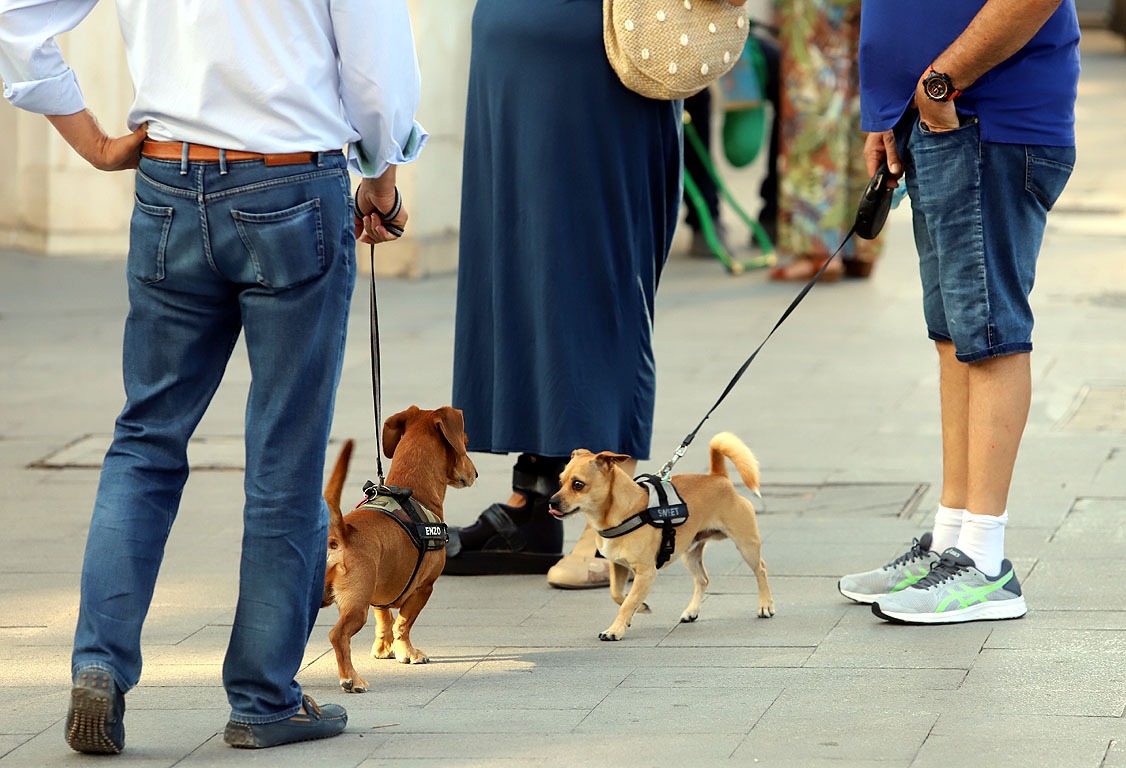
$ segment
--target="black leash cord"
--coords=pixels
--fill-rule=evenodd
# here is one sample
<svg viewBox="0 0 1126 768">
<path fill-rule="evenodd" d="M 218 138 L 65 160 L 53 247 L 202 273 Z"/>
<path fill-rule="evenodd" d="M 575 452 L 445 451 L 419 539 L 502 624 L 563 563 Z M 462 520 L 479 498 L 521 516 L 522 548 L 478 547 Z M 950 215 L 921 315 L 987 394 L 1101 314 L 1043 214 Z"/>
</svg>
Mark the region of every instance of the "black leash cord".
<svg viewBox="0 0 1126 768">
<path fill-rule="evenodd" d="M 386 484 L 381 460 L 382 448 L 381 391 L 380 382 L 380 350 L 378 326 L 377 299 L 376 283 L 374 263 L 374 242 L 370 247 L 370 338 L 371 368 L 376 446 L 376 454 L 377 474 L 380 486 Z"/>
<path fill-rule="evenodd" d="M 727 385 L 715 403 L 707 412 L 696 427 L 684 439 L 673 455 L 661 468 L 657 473 L 660 478 L 667 479 L 673 467 L 686 452 L 688 447 L 704 424 L 731 391 L 764 346 L 820 279 L 831 262 L 838 256 L 850 239 L 857 232 L 855 223 L 836 250 L 824 263 L 816 274 L 810 279 L 793 300 L 767 335 L 741 366 Z"/>
<path fill-rule="evenodd" d="M 375 244 L 371 242 L 369 252 L 370 264 L 370 351 L 376 445 L 376 454 L 377 474 L 380 487 L 386 483 L 381 459 L 382 453 L 382 439 L 380 353 L 378 322 L 376 281 L 374 263 Z M 396 186 L 394 206 L 386 214 L 377 208 L 373 211 L 381 220 L 388 232 L 397 237 L 401 237 L 404 229 L 388 223 L 400 213 L 402 205 L 402 197 Z M 358 206 L 358 189 L 354 199 L 354 215 L 362 221 L 364 217 Z"/>
</svg>

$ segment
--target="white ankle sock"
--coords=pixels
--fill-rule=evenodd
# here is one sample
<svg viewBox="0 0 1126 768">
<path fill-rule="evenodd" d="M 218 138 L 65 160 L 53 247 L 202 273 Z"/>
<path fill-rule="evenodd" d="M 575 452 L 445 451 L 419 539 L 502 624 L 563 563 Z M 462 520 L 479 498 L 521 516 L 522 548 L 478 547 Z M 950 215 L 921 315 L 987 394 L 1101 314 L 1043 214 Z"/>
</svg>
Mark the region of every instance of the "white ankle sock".
<svg viewBox="0 0 1126 768">
<path fill-rule="evenodd" d="M 931 551 L 939 553 L 952 546 L 956 546 L 961 528 L 965 510 L 947 507 L 940 504 L 936 513 L 932 535 Z"/>
<path fill-rule="evenodd" d="M 974 560 L 977 568 L 989 577 L 999 575 L 1004 554 L 1004 534 L 1008 518 L 1007 509 L 1001 516 L 979 515 L 966 511 L 963 517 L 963 522 L 956 546 L 960 550 Z"/>
</svg>

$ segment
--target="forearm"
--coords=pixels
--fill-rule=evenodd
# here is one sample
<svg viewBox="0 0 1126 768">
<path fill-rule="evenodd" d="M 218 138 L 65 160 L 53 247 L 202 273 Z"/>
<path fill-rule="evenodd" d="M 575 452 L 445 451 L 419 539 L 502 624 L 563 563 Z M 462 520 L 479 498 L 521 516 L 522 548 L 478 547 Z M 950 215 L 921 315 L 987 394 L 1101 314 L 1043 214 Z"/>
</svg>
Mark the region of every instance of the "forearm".
<svg viewBox="0 0 1126 768">
<path fill-rule="evenodd" d="M 79 112 L 68 115 L 46 115 L 48 120 L 60 135 L 81 157 L 91 162 L 97 156 L 99 148 L 108 138 L 90 111 L 85 109 Z"/>
<path fill-rule="evenodd" d="M 85 110 L 67 115 L 50 115 L 46 116 L 56 130 L 69 145 L 84 159 L 97 169 L 111 171 L 135 168 L 138 164 L 141 146 L 146 136 L 146 126 L 142 125 L 129 134 L 119 137 L 110 137 L 102 129 L 90 111 Z"/>
<path fill-rule="evenodd" d="M 964 90 L 983 75 L 1018 51 L 1031 40 L 1061 4 L 1062 0 L 988 0 L 964 31 L 934 62 L 934 69 L 949 75 L 956 88 Z"/>
</svg>

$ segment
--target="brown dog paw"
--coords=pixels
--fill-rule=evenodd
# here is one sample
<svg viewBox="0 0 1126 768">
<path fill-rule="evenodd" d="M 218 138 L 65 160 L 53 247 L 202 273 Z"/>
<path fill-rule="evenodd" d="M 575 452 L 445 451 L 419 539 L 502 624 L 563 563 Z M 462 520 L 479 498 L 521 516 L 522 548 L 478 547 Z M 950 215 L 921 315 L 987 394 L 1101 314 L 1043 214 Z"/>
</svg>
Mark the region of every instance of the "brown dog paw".
<svg viewBox="0 0 1126 768">
<path fill-rule="evenodd" d="M 765 605 L 760 605 L 758 614 L 760 618 L 772 618 L 775 614 L 775 608 L 773 602 Z"/>
<path fill-rule="evenodd" d="M 394 653 L 394 657 L 399 663 L 406 664 L 428 664 L 430 660 L 426 653 L 412 645 L 400 641 L 395 644 Z"/>
<path fill-rule="evenodd" d="M 696 621 L 698 617 L 698 613 L 685 613 L 680 618 L 680 623 L 691 623 Z"/>
<path fill-rule="evenodd" d="M 621 639 L 620 635 L 609 630 L 599 633 L 599 639 L 603 641 L 617 641 Z"/>
<path fill-rule="evenodd" d="M 362 678 L 357 680 L 349 679 L 340 679 L 340 686 L 343 691 L 347 693 L 366 693 L 368 689 L 366 681 L 365 682 Z"/>
<path fill-rule="evenodd" d="M 398 662 L 404 664 L 426 664 L 430 662 L 429 657 L 421 653 L 413 653 L 395 657 Z"/>
</svg>

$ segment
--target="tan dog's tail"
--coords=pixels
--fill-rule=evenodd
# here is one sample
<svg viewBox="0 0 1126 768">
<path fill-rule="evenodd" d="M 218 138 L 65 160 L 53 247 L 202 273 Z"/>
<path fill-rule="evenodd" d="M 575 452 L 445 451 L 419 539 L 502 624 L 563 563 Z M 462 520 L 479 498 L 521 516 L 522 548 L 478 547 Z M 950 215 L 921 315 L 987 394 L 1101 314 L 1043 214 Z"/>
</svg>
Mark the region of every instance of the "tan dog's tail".
<svg viewBox="0 0 1126 768">
<path fill-rule="evenodd" d="M 729 477 L 725 459 L 729 459 L 734 465 L 747 487 L 757 495 L 760 495 L 760 483 L 759 464 L 756 458 L 743 441 L 730 432 L 723 432 L 714 436 L 709 443 L 710 453 L 710 474 L 716 476 Z"/>
<path fill-rule="evenodd" d="M 330 513 L 329 528 L 329 537 L 336 536 L 342 541 L 345 537 L 345 528 L 341 506 L 342 491 L 347 474 L 354 446 L 354 441 L 350 439 L 343 444 L 332 473 L 325 488 L 324 495 Z"/>
</svg>

